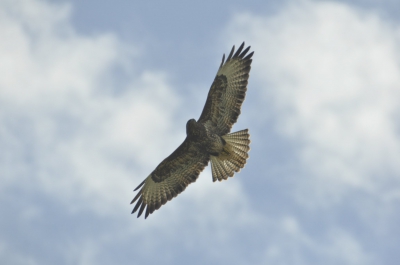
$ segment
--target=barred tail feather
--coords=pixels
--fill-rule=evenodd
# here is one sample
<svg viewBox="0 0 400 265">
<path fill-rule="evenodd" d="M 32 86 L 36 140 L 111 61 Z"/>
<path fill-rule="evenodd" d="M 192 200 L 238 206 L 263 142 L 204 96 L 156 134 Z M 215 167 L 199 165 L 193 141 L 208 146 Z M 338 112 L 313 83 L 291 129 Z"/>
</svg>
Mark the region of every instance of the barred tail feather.
<svg viewBox="0 0 400 265">
<path fill-rule="evenodd" d="M 216 180 L 221 181 L 228 178 L 233 176 L 235 172 L 239 172 L 244 166 L 249 156 L 248 154 L 250 141 L 250 136 L 247 129 L 221 136 L 226 142 L 224 150 L 217 156 L 211 156 L 211 160 L 212 176 L 214 183 Z"/>
</svg>

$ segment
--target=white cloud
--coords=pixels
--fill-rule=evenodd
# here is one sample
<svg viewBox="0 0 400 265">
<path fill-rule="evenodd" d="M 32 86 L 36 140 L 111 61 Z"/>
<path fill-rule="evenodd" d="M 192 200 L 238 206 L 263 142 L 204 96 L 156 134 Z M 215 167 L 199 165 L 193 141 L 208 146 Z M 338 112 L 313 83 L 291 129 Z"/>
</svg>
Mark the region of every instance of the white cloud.
<svg viewBox="0 0 400 265">
<path fill-rule="evenodd" d="M 40 1 L 9 1 L 1 3 L 0 38 L 8 40 L 0 48 L 0 57 L 9 58 L 0 62 L 0 69 L 7 69 L 7 75 L 0 75 L 1 127 L 1 170 L 2 190 L 17 186 L 28 192 L 39 192 L 61 202 L 71 211 L 89 210 L 101 215 L 128 214 L 131 208 L 128 204 L 134 195 L 132 191 L 163 158 L 176 148 L 185 137 L 185 124 L 175 124 L 174 116 L 181 102 L 168 83 L 167 73 L 144 70 L 140 72 L 129 61 L 136 61 L 136 52 L 112 33 L 89 36 L 78 34 L 70 24 L 70 7 L 66 5 L 50 4 Z M 249 222 L 246 200 L 239 183 L 234 180 L 225 185 L 213 184 L 208 173 L 202 173 L 201 181 L 189 187 L 191 191 L 180 199 L 163 207 L 159 215 L 175 224 L 175 229 L 180 229 L 178 220 L 193 219 L 201 226 L 216 225 L 223 230 L 225 222 L 234 215 L 236 222 L 230 222 L 227 229 L 231 229 L 236 225 Z M 190 214 L 186 213 L 182 219 L 182 213 L 189 203 L 200 208 Z M 153 224 L 149 217 L 146 227 L 164 226 L 158 222 Z M 134 234 L 143 223 L 139 221 L 133 226 Z M 176 218 L 167 216 L 170 211 L 178 212 Z M 204 199 L 207 203 L 207 208 L 200 205 Z M 117 78 L 114 71 L 121 71 Z M 13 67 L 7 68 L 11 61 Z"/>
<path fill-rule="evenodd" d="M 174 136 L 172 115 L 179 101 L 169 85 L 165 74 L 154 72 L 135 73 L 128 60 L 135 61 L 134 51 L 112 34 L 101 34 L 94 36 L 83 36 L 74 31 L 69 21 L 70 6 L 49 4 L 42 1 L 3 1 L 1 5 L 0 36 L 2 40 L 0 47 L 0 68 L 3 73 L 0 77 L 1 125 L 1 169 L 2 189 L 6 189 L 7 185 L 29 185 L 29 189 L 44 192 L 67 203 L 72 208 L 90 207 L 101 213 L 123 206 L 127 208 L 134 187 L 154 165 L 150 161 L 164 153 L 157 151 L 171 148 L 171 143 L 164 140 L 168 137 L 173 142 L 184 133 Z M 122 71 L 124 80 L 114 80 L 113 71 Z M 112 94 L 113 84 L 123 91 Z"/>
<path fill-rule="evenodd" d="M 29 197 L 44 197 L 70 216 L 94 214 L 97 223 L 104 223 L 104 218 L 117 219 L 121 230 L 113 228 L 93 235 L 90 229 L 72 242 L 67 240 L 54 247 L 56 257 L 68 263 L 97 264 L 105 248 L 115 245 L 116 241 L 130 242 L 134 238 L 142 238 L 144 243 L 136 247 L 142 256 L 152 257 L 154 248 L 159 247 L 161 236 L 172 241 L 181 240 L 190 246 L 198 245 L 200 241 L 193 241 L 193 231 L 187 231 L 180 240 L 175 235 L 184 228 L 189 219 L 197 226 L 196 237 L 204 239 L 201 244 L 203 248 L 208 249 L 207 237 L 218 234 L 219 242 L 226 242 L 236 228 L 250 223 L 254 216 L 248 209 L 247 202 L 239 182 L 232 180 L 220 185 L 213 183 L 208 169 L 200 177 L 196 184 L 147 219 L 138 219 L 129 214 L 132 208 L 129 204 L 134 195 L 133 190 L 165 156 L 169 155 L 185 137 L 185 124 L 177 124 L 174 116 L 181 103 L 180 98 L 169 85 L 167 73 L 146 70 L 136 71 L 137 52 L 113 34 L 102 34 L 87 36 L 77 33 L 70 23 L 70 5 L 49 4 L 43 1 L 2 1 L 0 5 L 0 39 L 5 40 L 0 43 L 0 68 L 5 74 L 0 75 L 0 173 L 2 196 L 12 197 L 21 194 L 24 206 L 16 209 L 21 227 L 31 227 L 36 224 L 44 225 L 49 217 L 45 215 L 48 206 L 29 202 Z M 20 260 L 35 264 L 47 260 L 35 251 L 31 252 L 4 244 L 1 260 Z M 27 233 L 15 240 L 33 239 L 34 235 Z M 44 229 L 38 228 L 43 237 L 53 238 Z M 72 235 L 76 231 L 67 225 L 64 229 L 71 229 Z M 39 243 L 37 247 L 42 248 L 45 244 Z"/>
<path fill-rule="evenodd" d="M 301 190 L 299 199 L 304 200 L 311 205 L 322 205 L 333 202 L 340 202 L 349 191 L 359 190 L 370 194 L 378 199 L 385 193 L 397 193 L 400 188 L 400 143 L 398 118 L 399 114 L 398 100 L 400 96 L 400 41 L 399 26 L 391 24 L 374 14 L 361 11 L 344 4 L 329 2 L 302 1 L 290 4 L 286 10 L 273 17 L 265 18 L 247 14 L 237 15 L 228 30 L 230 39 L 239 40 L 245 39 L 255 50 L 254 65 L 252 71 L 253 87 L 258 88 L 269 104 L 263 103 L 262 111 L 274 122 L 278 131 L 296 145 L 299 161 L 302 166 L 298 182 Z"/>
<path fill-rule="evenodd" d="M 223 183 L 212 183 L 208 167 L 197 182 L 146 220 L 129 215 L 132 190 L 185 137 L 184 124 L 177 124 L 174 118 L 182 99 L 170 88 L 168 74 L 148 70 L 136 71 L 137 52 L 113 34 L 84 35 L 77 33 L 70 23 L 70 6 L 37 1 L 1 1 L 0 6 L 0 39 L 7 40 L 0 43 L 0 70 L 7 74 L 0 75 L 0 189 L 3 195 L 17 187 L 33 197 L 38 194 L 54 201 L 58 209 L 60 203 L 71 216 L 94 214 L 75 231 L 75 224 L 65 224 L 65 231 L 74 234 L 67 243 L 56 246 L 58 257 L 67 263 L 100 264 L 109 261 L 101 257 L 114 254 L 109 248 L 128 249 L 138 260 L 175 262 L 186 253 L 201 253 L 201 260 L 224 261 L 241 264 L 252 260 L 277 264 L 310 264 L 314 260 L 331 260 L 341 264 L 371 264 L 375 253 L 368 254 L 363 242 L 345 228 L 329 223 L 318 231 L 310 231 L 300 216 L 281 216 L 285 209 L 272 217 L 254 213 L 240 181 L 247 175 L 246 171 Z M 298 146 L 298 157 L 303 167 L 300 181 L 320 192 L 320 202 L 340 200 L 347 189 L 357 189 L 373 195 L 388 191 L 384 201 L 397 203 L 400 192 L 397 184 L 399 149 L 399 138 L 393 116 L 398 109 L 395 99 L 399 92 L 397 30 L 377 17 L 359 12 L 340 4 L 301 2 L 271 18 L 256 17 L 249 14 L 237 16 L 231 26 L 231 34 L 253 46 L 255 53 L 250 89 L 260 88 L 265 112 L 270 111 L 278 131 Z M 54 236 L 45 228 L 45 205 L 30 206 L 26 198 L 27 207 L 18 210 L 21 226 L 33 227 L 48 237 Z M 0 259 L 36 264 L 43 258 L 32 249 L 30 253 L 3 242 L 0 246 Z M 107 221 L 102 230 L 90 227 Z M 367 204 L 364 215 L 371 217 Z M 30 238 L 36 237 L 28 233 L 23 235 Z M 268 208 L 262 214 L 271 214 Z M 261 258 L 259 250 L 266 252 Z M 309 200 L 316 196 L 304 196 Z M 121 260 L 113 256 L 110 260 Z M 113 74 L 120 71 L 118 78 Z"/>
<path fill-rule="evenodd" d="M 275 264 L 310 264 L 311 259 L 316 264 L 365 264 L 374 264 L 375 257 L 372 253 L 368 253 L 363 247 L 361 243 L 356 237 L 352 236 L 350 232 L 339 228 L 330 228 L 326 233 L 322 233 L 316 236 L 308 231 L 301 225 L 296 217 L 292 216 L 287 216 L 280 218 L 276 218 L 271 224 L 272 227 L 270 235 L 271 239 L 265 250 L 265 259 L 262 264 L 268 263 Z"/>
<path fill-rule="evenodd" d="M 4 263 L 8 264 L 23 265 L 36 265 L 38 264 L 33 257 L 30 257 L 19 255 L 19 253 L 12 253 L 14 252 L 5 242 L 1 241 L 0 242 L 0 260 Z"/>
</svg>

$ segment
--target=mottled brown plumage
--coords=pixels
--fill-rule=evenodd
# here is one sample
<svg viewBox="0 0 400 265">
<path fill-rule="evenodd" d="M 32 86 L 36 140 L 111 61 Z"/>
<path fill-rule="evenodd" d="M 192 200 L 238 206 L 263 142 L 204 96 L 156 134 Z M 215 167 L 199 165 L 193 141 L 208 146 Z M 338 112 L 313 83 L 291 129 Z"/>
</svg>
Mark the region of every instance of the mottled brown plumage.
<svg viewBox="0 0 400 265">
<path fill-rule="evenodd" d="M 247 129 L 233 133 L 229 133 L 233 125 L 237 121 L 246 93 L 253 52 L 247 55 L 250 47 L 243 50 L 244 42 L 235 53 L 234 45 L 225 62 L 225 54 L 209 92 L 202 114 L 197 122 L 193 119 L 188 121 L 186 127 L 187 136 L 183 143 L 169 156 L 160 163 L 156 168 L 135 190 L 140 190 L 131 203 L 137 202 L 132 212 L 138 211 L 138 218 L 146 209 L 145 218 L 184 190 L 188 185 L 196 180 L 200 173 L 211 160 L 213 181 L 220 181 L 231 177 L 245 165 L 248 155 L 250 141 Z"/>
</svg>

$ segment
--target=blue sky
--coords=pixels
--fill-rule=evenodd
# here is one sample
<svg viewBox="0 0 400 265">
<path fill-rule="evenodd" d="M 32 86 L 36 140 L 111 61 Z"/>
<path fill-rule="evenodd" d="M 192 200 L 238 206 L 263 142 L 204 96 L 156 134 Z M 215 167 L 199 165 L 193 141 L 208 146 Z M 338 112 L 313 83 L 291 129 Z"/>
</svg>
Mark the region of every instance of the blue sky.
<svg viewBox="0 0 400 265">
<path fill-rule="evenodd" d="M 399 259 L 400 183 L 400 6 L 396 1 L 288 1 L 204 1 L 190 4 L 186 1 L 97 1 L 1 0 L 0 5 L 0 234 L 0 264 L 11 264 L 167 264 L 397 264 Z M 209 167 L 181 194 L 145 220 L 130 214 L 134 188 L 168 155 L 184 140 L 186 120 L 199 117 L 223 53 L 228 53 L 233 44 L 239 45 L 243 40 L 255 51 L 246 100 L 240 118 L 233 131 L 249 128 L 252 140 L 250 158 L 245 168 L 228 181 L 213 184 Z"/>
</svg>

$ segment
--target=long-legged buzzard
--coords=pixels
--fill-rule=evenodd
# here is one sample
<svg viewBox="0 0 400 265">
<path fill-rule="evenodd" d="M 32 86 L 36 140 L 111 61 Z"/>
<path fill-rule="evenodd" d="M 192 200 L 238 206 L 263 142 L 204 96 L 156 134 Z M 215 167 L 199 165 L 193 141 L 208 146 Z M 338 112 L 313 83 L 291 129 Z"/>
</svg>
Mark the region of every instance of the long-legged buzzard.
<svg viewBox="0 0 400 265">
<path fill-rule="evenodd" d="M 183 143 L 169 156 L 160 163 L 156 168 L 135 190 L 140 190 L 131 203 L 137 202 L 132 212 L 139 210 L 138 218 L 146 208 L 145 218 L 184 190 L 190 183 L 195 182 L 200 173 L 211 160 L 212 177 L 213 181 L 221 181 L 233 176 L 235 172 L 239 172 L 244 166 L 248 157 L 249 146 L 250 142 L 248 129 L 230 133 L 232 125 L 236 122 L 241 111 L 241 106 L 245 98 L 252 60 L 253 52 L 247 54 L 251 47 L 244 48 L 244 42 L 235 53 L 234 45 L 225 62 L 225 53 L 217 74 L 212 84 L 202 113 L 198 121 L 191 119 L 186 123 L 186 130 L 187 136 Z"/>
</svg>

